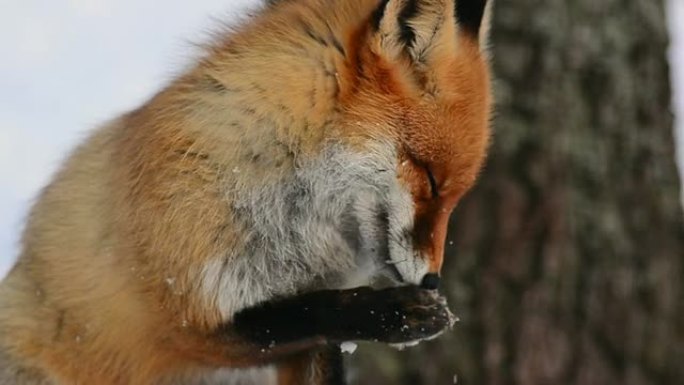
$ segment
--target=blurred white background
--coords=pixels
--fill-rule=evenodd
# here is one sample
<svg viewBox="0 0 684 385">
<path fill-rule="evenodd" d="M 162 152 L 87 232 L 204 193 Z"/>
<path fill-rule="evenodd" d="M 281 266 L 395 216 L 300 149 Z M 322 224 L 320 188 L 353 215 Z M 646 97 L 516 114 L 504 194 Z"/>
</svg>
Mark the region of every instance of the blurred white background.
<svg viewBox="0 0 684 385">
<path fill-rule="evenodd" d="M 260 0 L 193 0 L 0 0 L 0 52 L 4 53 L 0 65 L 0 278 L 8 270 L 17 255 L 19 237 L 28 208 L 37 193 L 72 147 L 90 130 L 100 123 L 128 109 L 136 107 L 187 64 L 195 51 L 190 43 L 205 41 L 209 31 L 218 24 L 215 19 L 229 20 Z M 668 18 L 673 32 L 673 43 L 671 51 L 676 110 L 684 112 L 684 0 L 669 0 Z M 680 119 L 678 140 L 680 148 L 684 149 L 684 119 Z M 680 164 L 684 164 L 684 154 L 680 152 Z"/>
</svg>

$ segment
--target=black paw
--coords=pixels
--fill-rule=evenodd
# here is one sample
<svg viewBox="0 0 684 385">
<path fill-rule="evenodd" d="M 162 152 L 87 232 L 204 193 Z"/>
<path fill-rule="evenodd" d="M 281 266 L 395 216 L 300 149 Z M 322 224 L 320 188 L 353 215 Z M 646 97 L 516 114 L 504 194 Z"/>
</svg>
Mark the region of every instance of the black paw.
<svg viewBox="0 0 684 385">
<path fill-rule="evenodd" d="M 447 307 L 445 298 L 441 296 L 435 291 L 422 289 L 414 286 L 409 286 L 375 291 L 366 288 L 351 290 L 345 293 L 340 309 L 347 313 L 338 315 L 338 324 L 344 335 L 336 336 L 338 340 L 366 340 L 397 344 L 407 343 L 434 338 L 453 325 L 455 318 Z"/>
</svg>

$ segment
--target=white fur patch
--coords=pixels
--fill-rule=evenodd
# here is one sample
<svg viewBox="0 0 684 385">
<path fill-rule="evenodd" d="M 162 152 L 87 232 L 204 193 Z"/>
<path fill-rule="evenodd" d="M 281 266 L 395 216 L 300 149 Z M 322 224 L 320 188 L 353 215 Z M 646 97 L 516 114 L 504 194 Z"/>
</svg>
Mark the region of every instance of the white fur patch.
<svg viewBox="0 0 684 385">
<path fill-rule="evenodd" d="M 393 264 L 399 272 L 405 282 L 415 284 L 420 284 L 423 277 L 428 271 L 429 268 L 426 259 L 422 258 L 412 244 L 412 234 L 414 226 L 414 220 L 415 210 L 411 194 L 404 188 L 397 184 L 394 188 L 388 195 L 390 211 L 389 230 L 389 263 Z"/>
<path fill-rule="evenodd" d="M 236 311 L 276 296 L 289 295 L 312 288 L 336 288 L 363 285 L 373 276 L 390 271 L 389 266 L 395 266 L 403 281 L 418 284 L 427 270 L 427 265 L 415 252 L 412 243 L 414 208 L 410 193 L 397 180 L 397 156 L 394 146 L 385 142 L 374 142 L 362 153 L 353 151 L 340 145 L 330 145 L 318 158 L 299 162 L 293 173 L 282 177 L 277 181 L 246 190 L 228 192 L 226 198 L 232 203 L 237 220 L 246 231 L 243 249 L 216 258 L 203 267 L 201 274 L 202 288 L 210 303 L 215 303 L 225 319 L 229 319 Z"/>
</svg>

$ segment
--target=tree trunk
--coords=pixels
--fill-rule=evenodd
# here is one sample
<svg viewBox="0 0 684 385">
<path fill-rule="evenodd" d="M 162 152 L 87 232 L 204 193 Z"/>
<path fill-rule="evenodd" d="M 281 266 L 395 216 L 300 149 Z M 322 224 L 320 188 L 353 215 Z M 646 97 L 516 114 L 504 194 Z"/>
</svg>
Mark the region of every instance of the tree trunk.
<svg viewBox="0 0 684 385">
<path fill-rule="evenodd" d="M 675 160 L 667 58 L 667 37 L 663 0 L 521 0 L 496 2 L 492 41 L 497 100 L 495 138 L 489 161 L 477 186 L 454 213 L 448 242 L 443 288 L 461 321 L 449 335 L 404 352 L 365 345 L 352 359 L 352 385 L 393 384 L 419 385 L 464 384 L 628 384 L 684 384 L 684 228 Z"/>
</svg>

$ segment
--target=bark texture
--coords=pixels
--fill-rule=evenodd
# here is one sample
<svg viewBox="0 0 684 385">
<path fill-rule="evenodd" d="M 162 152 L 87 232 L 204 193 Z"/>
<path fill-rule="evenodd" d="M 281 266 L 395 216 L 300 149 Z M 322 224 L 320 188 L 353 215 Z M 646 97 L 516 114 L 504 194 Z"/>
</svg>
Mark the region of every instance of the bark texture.
<svg viewBox="0 0 684 385">
<path fill-rule="evenodd" d="M 665 56 L 668 42 L 663 0 L 501 0 L 496 3 L 492 40 L 497 101 L 494 142 L 489 161 L 480 181 L 455 212 L 450 227 L 443 290 L 461 321 L 449 335 L 404 352 L 364 345 L 352 358 L 352 385 L 399 384 L 512 384 L 536 385 L 549 384 L 684 384 L 684 227 L 675 160 L 668 66 Z"/>
</svg>

